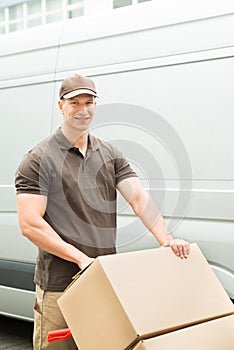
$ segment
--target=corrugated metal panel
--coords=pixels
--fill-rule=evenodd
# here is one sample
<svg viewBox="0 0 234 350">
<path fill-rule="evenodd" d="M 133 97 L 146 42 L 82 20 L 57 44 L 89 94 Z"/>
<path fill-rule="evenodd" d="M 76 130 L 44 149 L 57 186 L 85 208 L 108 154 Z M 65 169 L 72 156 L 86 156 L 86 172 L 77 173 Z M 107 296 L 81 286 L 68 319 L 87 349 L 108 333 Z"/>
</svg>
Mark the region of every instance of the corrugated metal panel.
<svg viewBox="0 0 234 350">
<path fill-rule="evenodd" d="M 2 0 L 0 4 L 0 8 L 8 7 L 11 6 L 22 3 L 27 2 L 29 1 L 27 0 Z"/>
</svg>

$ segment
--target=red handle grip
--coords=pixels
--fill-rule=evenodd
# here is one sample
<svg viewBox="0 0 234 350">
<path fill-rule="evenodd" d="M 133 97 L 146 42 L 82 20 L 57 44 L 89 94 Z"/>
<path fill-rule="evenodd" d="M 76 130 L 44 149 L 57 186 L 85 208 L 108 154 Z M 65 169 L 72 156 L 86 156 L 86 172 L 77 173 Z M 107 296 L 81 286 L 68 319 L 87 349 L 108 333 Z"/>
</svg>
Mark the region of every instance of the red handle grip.
<svg viewBox="0 0 234 350">
<path fill-rule="evenodd" d="M 47 340 L 48 342 L 52 342 L 60 340 L 65 340 L 71 337 L 72 335 L 68 327 L 64 329 L 58 330 L 48 332 Z"/>
</svg>

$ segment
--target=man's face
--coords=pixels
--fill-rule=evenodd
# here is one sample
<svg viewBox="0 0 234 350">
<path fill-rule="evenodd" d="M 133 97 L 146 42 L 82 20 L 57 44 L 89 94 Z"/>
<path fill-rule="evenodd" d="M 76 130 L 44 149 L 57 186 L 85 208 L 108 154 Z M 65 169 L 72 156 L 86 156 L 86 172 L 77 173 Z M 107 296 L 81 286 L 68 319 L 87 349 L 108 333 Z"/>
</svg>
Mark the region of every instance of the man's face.
<svg viewBox="0 0 234 350">
<path fill-rule="evenodd" d="M 75 129 L 80 131 L 84 131 L 88 130 L 91 123 L 93 119 L 94 113 L 94 108 L 96 104 L 94 96 L 87 94 L 82 94 L 72 98 L 59 101 L 59 107 L 63 115 L 64 121 L 68 126 Z"/>
</svg>

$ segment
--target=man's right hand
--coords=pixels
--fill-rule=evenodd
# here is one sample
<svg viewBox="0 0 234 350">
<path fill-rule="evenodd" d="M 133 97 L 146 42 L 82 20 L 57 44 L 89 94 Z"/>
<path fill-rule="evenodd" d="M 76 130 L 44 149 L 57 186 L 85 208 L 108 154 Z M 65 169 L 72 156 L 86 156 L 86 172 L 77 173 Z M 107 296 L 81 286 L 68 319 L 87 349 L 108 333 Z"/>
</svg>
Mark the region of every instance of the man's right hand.
<svg viewBox="0 0 234 350">
<path fill-rule="evenodd" d="M 85 254 L 82 258 L 82 259 L 78 264 L 79 268 L 82 270 L 84 269 L 89 265 L 96 259 L 92 258 L 91 258 L 86 255 Z"/>
</svg>

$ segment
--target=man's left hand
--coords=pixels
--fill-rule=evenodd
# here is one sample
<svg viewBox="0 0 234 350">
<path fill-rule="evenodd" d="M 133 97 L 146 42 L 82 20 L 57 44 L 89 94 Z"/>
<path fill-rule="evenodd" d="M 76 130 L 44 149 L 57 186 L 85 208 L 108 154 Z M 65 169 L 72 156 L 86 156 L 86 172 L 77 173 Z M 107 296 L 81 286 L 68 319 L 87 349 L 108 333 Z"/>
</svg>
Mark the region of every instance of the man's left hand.
<svg viewBox="0 0 234 350">
<path fill-rule="evenodd" d="M 187 241 L 180 239 L 172 239 L 167 241 L 161 246 L 166 247 L 171 247 L 171 248 L 176 255 L 182 259 L 187 258 L 189 254 L 190 250 L 190 245 Z"/>
</svg>

